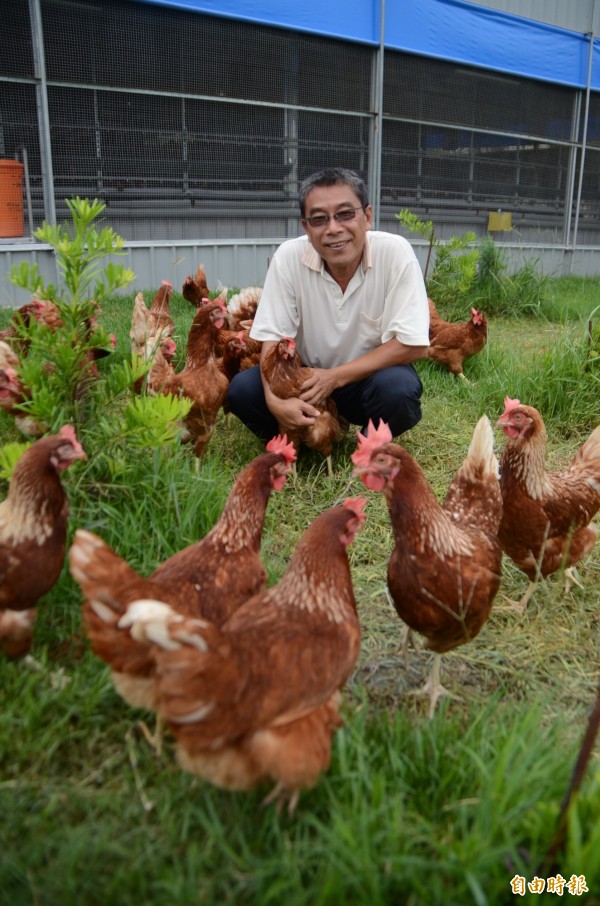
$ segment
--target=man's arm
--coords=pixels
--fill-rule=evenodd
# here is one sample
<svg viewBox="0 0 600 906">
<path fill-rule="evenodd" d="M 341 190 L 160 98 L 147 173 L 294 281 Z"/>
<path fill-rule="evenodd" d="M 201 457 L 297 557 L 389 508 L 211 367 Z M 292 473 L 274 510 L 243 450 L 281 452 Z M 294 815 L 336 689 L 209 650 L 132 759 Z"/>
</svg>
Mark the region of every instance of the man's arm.
<svg viewBox="0 0 600 906">
<path fill-rule="evenodd" d="M 315 404 L 328 397 L 334 390 L 367 377 L 379 370 L 396 365 L 408 364 L 426 357 L 428 346 L 409 346 L 399 342 L 396 338 L 392 338 L 386 342 L 354 360 L 329 369 L 321 369 L 313 368 L 313 374 L 308 380 L 304 382 L 300 398 L 303 402 Z"/>
</svg>

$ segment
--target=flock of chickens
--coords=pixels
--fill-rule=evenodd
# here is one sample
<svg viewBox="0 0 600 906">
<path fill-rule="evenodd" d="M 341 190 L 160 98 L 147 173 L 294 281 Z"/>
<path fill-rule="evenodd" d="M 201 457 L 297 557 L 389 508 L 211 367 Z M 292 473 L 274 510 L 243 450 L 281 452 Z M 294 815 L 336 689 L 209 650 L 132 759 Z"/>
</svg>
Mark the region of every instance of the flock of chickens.
<svg viewBox="0 0 600 906">
<path fill-rule="evenodd" d="M 94 653 L 109 666 L 116 690 L 132 706 L 156 713 L 157 724 L 151 741 L 159 748 L 165 721 L 174 738 L 179 765 L 220 787 L 243 791 L 269 781 L 275 786 L 267 799 L 294 811 L 301 790 L 312 787 L 329 764 L 333 734 L 340 724 L 341 691 L 357 665 L 361 641 L 361 627 L 347 551 L 365 518 L 366 496 L 351 497 L 319 514 L 302 535 L 282 579 L 268 589 L 260 548 L 270 493 L 281 491 L 294 467 L 299 442 L 310 440 L 279 435 L 241 471 L 211 532 L 159 565 L 150 576 L 142 577 L 95 533 L 77 528 L 68 556 L 70 572 L 83 594 L 83 623 Z M 510 398 L 497 422 L 507 440 L 497 461 L 492 426 L 485 414 L 477 423 L 467 455 L 441 505 L 416 460 L 394 440 L 385 422 L 359 435 L 351 472 L 370 491 L 385 495 L 395 545 L 386 569 L 390 599 L 407 630 L 423 635 L 435 658 L 426 687 L 431 717 L 444 690 L 440 682 L 440 655 L 474 639 L 488 619 L 501 579 L 503 553 L 509 556 L 531 581 L 520 606 L 525 606 L 539 580 L 565 567 L 565 576 L 593 548 L 598 531 L 591 522 L 600 507 L 600 427 L 595 429 L 563 472 L 548 472 L 545 465 L 546 431 L 539 411 Z M 57 582 L 67 550 L 68 502 L 60 472 L 87 455 L 68 424 L 58 434 L 39 438 L 21 456 L 11 479 L 7 498 L 0 505 L 0 649 L 11 658 L 21 657 L 31 648 L 37 601 Z M 233 368 L 249 366 L 258 352 L 246 334 L 258 299 L 238 298 L 234 324 L 223 299 L 210 300 L 198 274 L 187 279 L 182 292 L 198 308 L 189 334 L 185 367 L 177 374 L 172 365 L 174 346 L 168 300 L 172 287 L 164 283 L 149 310 L 140 296 L 136 297 L 131 334 L 133 353 L 150 361 L 145 392 L 182 394 L 193 402 L 184 427 L 198 457 L 208 441 Z M 281 357 L 285 367 L 296 356 L 292 343 L 284 342 Z M 474 311 L 470 333 L 478 337 L 484 318 Z M 455 355 L 449 369 L 460 375 L 463 361 Z M 335 411 L 323 409 L 334 432 Z"/>
</svg>

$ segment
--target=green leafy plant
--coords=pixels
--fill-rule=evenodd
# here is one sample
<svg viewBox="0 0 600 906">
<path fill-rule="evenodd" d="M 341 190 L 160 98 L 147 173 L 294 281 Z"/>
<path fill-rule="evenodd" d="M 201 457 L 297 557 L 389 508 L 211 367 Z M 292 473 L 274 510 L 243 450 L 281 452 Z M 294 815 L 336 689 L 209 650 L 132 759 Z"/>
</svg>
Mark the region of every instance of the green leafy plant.
<svg viewBox="0 0 600 906">
<path fill-rule="evenodd" d="M 0 478 L 8 481 L 10 478 L 18 461 L 29 445 L 28 443 L 21 443 L 15 442 L 6 444 L 0 448 Z"/>
<path fill-rule="evenodd" d="M 435 235 L 435 227 L 432 221 L 424 221 L 405 208 L 395 215 L 404 227 L 429 240 L 429 251 L 424 276 L 428 294 L 437 303 L 454 304 L 468 294 L 476 280 L 479 251 L 474 245 L 476 241 L 476 233 L 469 231 L 459 236 L 453 236 L 446 242 L 442 243 Z M 429 265 L 433 256 L 432 274 L 429 276 Z"/>
<path fill-rule="evenodd" d="M 526 260 L 521 268 L 510 275 L 505 251 L 498 246 L 491 237 L 486 237 L 479 242 L 479 255 L 476 279 L 471 289 L 471 298 L 474 305 L 481 308 L 491 315 L 509 316 L 538 316 L 542 314 L 548 296 L 549 284 L 549 277 L 540 272 L 536 261 L 530 259 Z"/>
<path fill-rule="evenodd" d="M 125 241 L 108 226 L 99 231 L 94 224 L 107 206 L 97 199 L 91 201 L 77 197 L 65 200 L 73 222 L 69 225 L 53 225 L 45 222 L 34 233 L 37 239 L 52 246 L 55 251 L 57 265 L 63 286 L 61 291 L 51 283 L 45 283 L 39 272 L 37 264 L 22 263 L 11 270 L 11 279 L 16 285 L 29 290 L 40 298 L 72 303 L 73 311 L 72 323 L 78 320 L 77 306 L 88 300 L 94 300 L 97 305 L 107 296 L 132 282 L 135 276 L 132 270 L 113 263 L 100 264 L 107 256 L 121 254 Z"/>
<path fill-rule="evenodd" d="M 189 401 L 172 398 L 152 397 L 128 402 L 131 387 L 151 366 L 138 360 L 119 360 L 111 354 L 116 341 L 99 322 L 105 300 L 132 282 L 135 276 L 131 269 L 104 259 L 109 256 L 122 254 L 124 240 L 109 227 L 99 228 L 96 222 L 106 207 L 101 201 L 75 198 L 67 201 L 72 223 L 57 226 L 45 223 L 35 232 L 36 238 L 54 247 L 59 278 L 59 287 L 43 279 L 36 264 L 22 263 L 11 270 L 11 282 L 31 292 L 34 298 L 51 304 L 55 316 L 52 325 L 36 318 L 21 319 L 17 327 L 18 348 L 24 350 L 18 372 L 25 399 L 18 407 L 41 432 L 55 432 L 66 422 L 74 425 L 86 449 L 91 445 L 98 455 L 90 458 L 92 472 L 108 461 L 122 462 L 118 450 L 124 447 L 157 449 L 176 441 L 180 422 L 190 409 Z"/>
</svg>

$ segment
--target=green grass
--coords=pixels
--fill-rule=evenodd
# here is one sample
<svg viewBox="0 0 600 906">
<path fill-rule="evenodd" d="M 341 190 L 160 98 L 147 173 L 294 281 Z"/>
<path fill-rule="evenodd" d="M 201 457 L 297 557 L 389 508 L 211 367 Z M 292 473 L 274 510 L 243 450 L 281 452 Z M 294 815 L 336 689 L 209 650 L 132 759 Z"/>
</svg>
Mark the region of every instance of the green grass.
<svg viewBox="0 0 600 906">
<path fill-rule="evenodd" d="M 80 595 L 67 570 L 40 606 L 34 653 L 40 670 L 21 663 L 0 663 L 0 903 L 15 906 L 184 906 L 191 904 L 389 904 L 461 906 L 513 902 L 509 881 L 517 873 L 531 880 L 554 834 L 556 818 L 598 684 L 600 545 L 578 571 L 583 585 L 565 598 L 559 574 L 540 586 L 523 618 L 501 608 L 503 596 L 519 597 L 528 582 L 506 559 L 497 606 L 476 641 L 443 657 L 443 682 L 460 699 L 444 700 L 430 722 L 422 698 L 410 694 L 423 684 L 432 656 L 420 648 L 411 652 L 407 669 L 399 655 L 400 622 L 384 596 L 392 533 L 382 496 L 368 492 L 367 521 L 349 551 L 363 631 L 361 658 L 345 693 L 345 726 L 335 736 L 331 768 L 314 790 L 303 795 L 294 818 L 261 807 L 264 790 L 242 795 L 222 792 L 177 769 L 170 743 L 160 759 L 147 745 L 136 722 L 145 715 L 129 709 L 114 691 L 106 668 L 89 650 L 80 622 Z M 467 386 L 430 362 L 419 364 L 424 383 L 423 422 L 403 439 L 440 497 L 464 458 L 475 422 L 486 411 L 494 423 L 507 395 L 539 407 L 548 425 L 550 467 L 563 467 L 599 419 L 596 366 L 587 326 L 598 296 L 599 281 L 564 278 L 548 281 L 548 292 L 535 317 L 490 317 L 488 348 L 466 363 Z M 71 503 L 71 531 L 81 526 L 98 532 L 144 574 L 213 525 L 237 472 L 262 448 L 232 416 L 220 418 L 207 455 L 198 469 L 186 447 L 138 454 L 116 476 L 95 472 L 91 463 L 74 466 L 64 476 Z M 334 451 L 334 479 L 328 479 L 320 456 L 302 451 L 297 477 L 270 498 L 262 550 L 271 583 L 282 574 L 301 532 L 320 511 L 344 495 L 362 492 L 362 484 L 350 483 L 354 434 L 348 433 Z M 596 756 L 570 819 L 569 834 L 555 873 L 587 876 L 587 903 L 600 903 L 600 767 Z M 132 295 L 108 301 L 101 320 L 119 338 L 115 358 L 128 355 Z M 181 364 L 193 309 L 176 293 L 171 306 L 178 330 L 178 360 Z M 0 440 L 20 440 L 8 417 L 0 417 Z M 556 903 L 556 896 L 531 896 L 521 901 Z M 0 327 L 12 313 L 1 310 Z"/>
</svg>

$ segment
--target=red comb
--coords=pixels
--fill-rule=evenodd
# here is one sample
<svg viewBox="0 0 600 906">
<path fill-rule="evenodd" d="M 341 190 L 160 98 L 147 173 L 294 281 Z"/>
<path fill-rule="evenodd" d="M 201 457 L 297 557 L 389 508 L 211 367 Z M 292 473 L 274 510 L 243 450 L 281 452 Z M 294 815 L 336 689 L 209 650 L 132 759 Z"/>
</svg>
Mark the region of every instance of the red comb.
<svg viewBox="0 0 600 906">
<path fill-rule="evenodd" d="M 268 452 L 279 454 L 283 456 L 287 463 L 293 463 L 297 457 L 295 449 L 292 443 L 287 441 L 287 434 L 282 435 L 284 436 L 279 435 L 273 438 L 267 443 L 266 448 Z"/>
<path fill-rule="evenodd" d="M 70 442 L 75 452 L 80 453 L 85 455 L 83 448 L 77 439 L 75 431 L 72 425 L 64 425 L 59 432 L 59 436 Z"/>
<path fill-rule="evenodd" d="M 505 410 L 505 414 L 506 414 L 517 408 L 521 405 L 520 401 L 517 399 L 512 399 L 506 396 L 504 400 Z"/>
<path fill-rule="evenodd" d="M 167 287 L 173 290 L 173 284 L 170 282 L 166 280 L 162 280 L 162 285 Z"/>
<path fill-rule="evenodd" d="M 352 511 L 357 519 L 362 523 L 366 517 L 363 511 L 366 505 L 367 501 L 366 497 L 360 495 L 359 497 L 349 498 L 343 501 L 342 505 Z"/>
<path fill-rule="evenodd" d="M 358 448 L 351 456 L 352 462 L 357 466 L 368 465 L 373 452 L 388 443 L 392 442 L 393 436 L 389 427 L 383 420 L 380 420 L 379 426 L 376 430 L 371 419 L 369 420 L 366 436 L 357 430 Z"/>
<path fill-rule="evenodd" d="M 77 443 L 77 439 L 76 435 L 75 430 L 72 425 L 67 424 L 62 427 L 59 432 L 60 436 L 65 438 L 73 443 Z"/>
<path fill-rule="evenodd" d="M 72 456 L 82 459 L 88 459 L 81 444 L 77 440 L 75 430 L 72 425 L 64 425 L 60 430 L 58 436 L 70 443 L 73 451 Z"/>
</svg>

